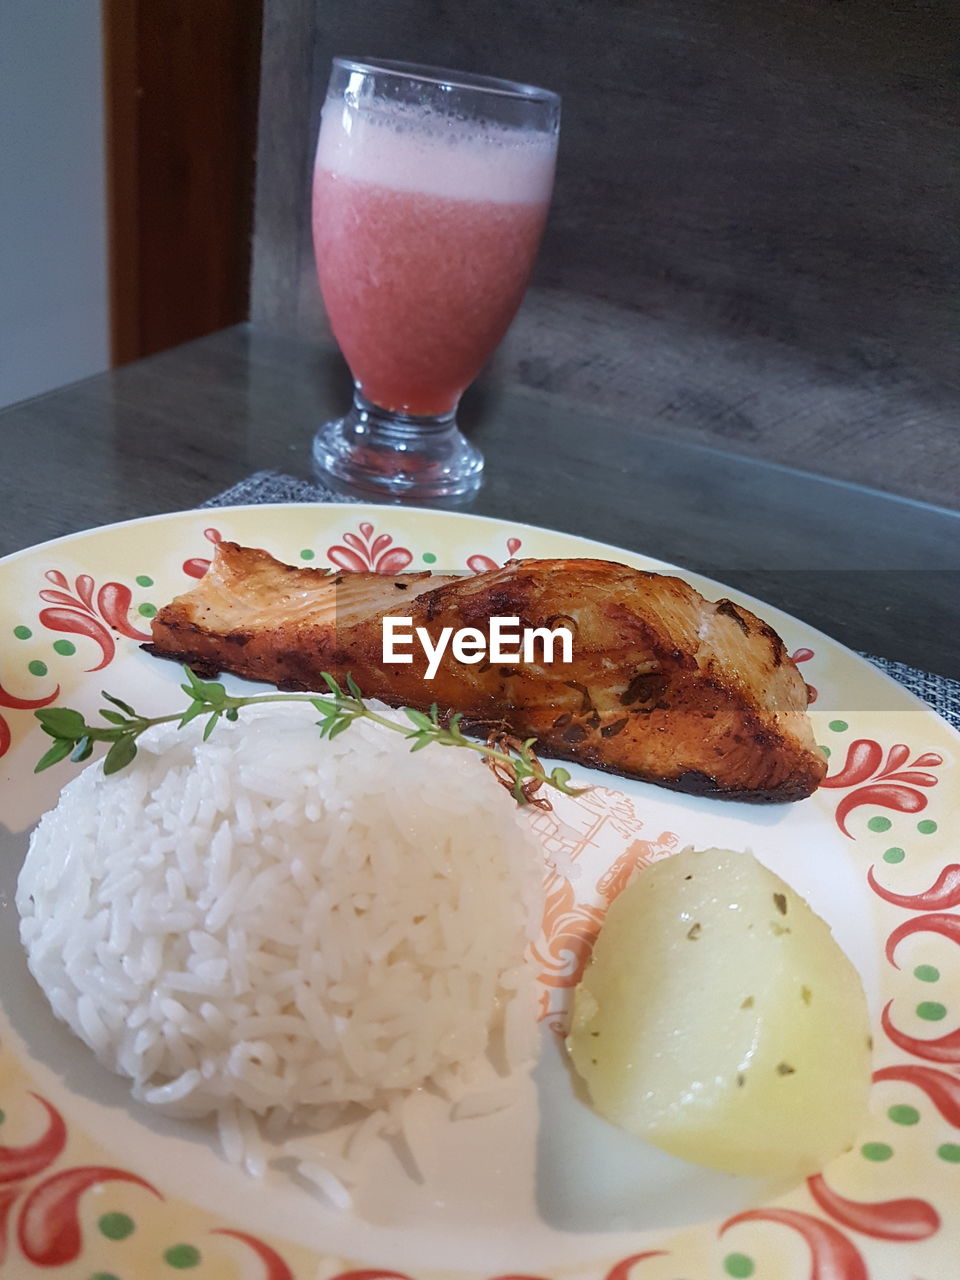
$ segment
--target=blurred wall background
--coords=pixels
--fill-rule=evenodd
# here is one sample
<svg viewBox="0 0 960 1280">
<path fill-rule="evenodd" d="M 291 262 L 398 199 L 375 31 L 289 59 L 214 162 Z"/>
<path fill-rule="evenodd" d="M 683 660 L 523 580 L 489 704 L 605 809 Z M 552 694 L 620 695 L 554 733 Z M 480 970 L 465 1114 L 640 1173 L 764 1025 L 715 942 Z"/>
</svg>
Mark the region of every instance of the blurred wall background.
<svg viewBox="0 0 960 1280">
<path fill-rule="evenodd" d="M 493 366 L 499 376 L 604 410 L 635 427 L 638 449 L 645 435 L 667 435 L 959 507 L 958 436 L 960 429 L 960 2 L 951 0 L 440 0 L 265 0 L 252 315 L 259 322 L 316 341 L 327 332 L 310 247 L 309 183 L 318 119 L 333 54 L 374 55 L 455 67 L 547 85 L 564 95 L 557 188 L 534 285 Z"/>
<path fill-rule="evenodd" d="M 248 306 L 261 14 L 261 0 L 0 0 L 0 405 L 9 404 L 245 320 Z"/>
<path fill-rule="evenodd" d="M 102 0 L 103 20 L 110 241 L 111 331 L 113 362 L 118 364 L 146 356 L 247 319 L 248 308 L 262 0 Z"/>
<path fill-rule="evenodd" d="M 106 369 L 109 363 L 109 342 L 103 86 L 100 0 L 1 0 L 0 5 L 0 406 Z"/>
<path fill-rule="evenodd" d="M 564 117 L 556 196 L 534 285 L 482 388 L 490 413 L 502 380 L 611 413 L 643 436 L 669 435 L 960 508 L 960 403 L 960 4 L 952 0 L 474 0 L 0 0 L 0 404 L 244 320 L 314 343 L 323 367 L 338 376 L 317 286 L 309 234 L 309 185 L 316 131 L 331 55 L 344 52 L 431 62 L 543 83 L 563 93 Z"/>
</svg>

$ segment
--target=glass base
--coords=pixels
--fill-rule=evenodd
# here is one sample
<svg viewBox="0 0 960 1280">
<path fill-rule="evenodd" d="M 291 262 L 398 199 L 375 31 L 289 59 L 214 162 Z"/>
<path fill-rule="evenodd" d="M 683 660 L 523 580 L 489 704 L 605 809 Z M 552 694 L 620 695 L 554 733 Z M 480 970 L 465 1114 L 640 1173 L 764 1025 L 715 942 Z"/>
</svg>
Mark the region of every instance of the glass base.
<svg viewBox="0 0 960 1280">
<path fill-rule="evenodd" d="M 342 419 L 325 424 L 315 435 L 312 453 L 316 473 L 351 488 L 398 500 L 461 498 L 473 495 L 480 488 L 484 463 L 482 453 L 457 429 L 455 410 L 446 415 L 420 416 L 392 413 L 372 404 L 356 391 L 351 411 Z"/>
</svg>

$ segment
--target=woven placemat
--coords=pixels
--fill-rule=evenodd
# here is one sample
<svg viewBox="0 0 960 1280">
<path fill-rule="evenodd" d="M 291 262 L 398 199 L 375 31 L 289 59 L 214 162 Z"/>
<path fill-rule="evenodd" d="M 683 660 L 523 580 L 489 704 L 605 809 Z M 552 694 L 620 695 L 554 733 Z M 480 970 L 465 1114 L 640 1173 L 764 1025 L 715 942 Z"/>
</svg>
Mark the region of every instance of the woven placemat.
<svg viewBox="0 0 960 1280">
<path fill-rule="evenodd" d="M 203 507 L 286 502 L 356 502 L 360 499 L 339 494 L 318 481 L 306 481 L 273 471 L 266 470 L 257 472 L 204 503 Z M 960 681 L 922 671 L 905 664 L 867 654 L 862 655 L 932 707 L 954 727 L 960 729 Z"/>
</svg>

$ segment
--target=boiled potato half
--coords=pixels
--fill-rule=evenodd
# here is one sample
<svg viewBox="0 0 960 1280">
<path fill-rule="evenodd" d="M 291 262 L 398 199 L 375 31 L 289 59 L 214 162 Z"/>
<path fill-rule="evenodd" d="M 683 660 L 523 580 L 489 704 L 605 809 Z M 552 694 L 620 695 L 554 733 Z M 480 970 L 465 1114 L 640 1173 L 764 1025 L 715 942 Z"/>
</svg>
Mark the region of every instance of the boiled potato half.
<svg viewBox="0 0 960 1280">
<path fill-rule="evenodd" d="M 650 866 L 612 904 L 575 997 L 568 1049 L 596 1110 L 608 1120 L 682 1158 L 729 1173 L 801 1179 L 852 1146 L 866 1113 L 871 1073 L 871 1041 L 867 1007 L 859 976 L 822 919 L 791 888 L 748 853 L 711 849 L 683 852 Z"/>
</svg>

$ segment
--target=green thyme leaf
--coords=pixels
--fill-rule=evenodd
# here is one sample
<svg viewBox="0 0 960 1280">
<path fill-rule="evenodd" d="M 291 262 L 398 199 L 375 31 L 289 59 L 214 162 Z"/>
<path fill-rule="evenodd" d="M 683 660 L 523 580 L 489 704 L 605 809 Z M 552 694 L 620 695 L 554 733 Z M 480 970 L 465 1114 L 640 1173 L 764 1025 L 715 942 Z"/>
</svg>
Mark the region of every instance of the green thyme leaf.
<svg viewBox="0 0 960 1280">
<path fill-rule="evenodd" d="M 347 687 L 350 693 L 358 702 L 362 702 L 362 694 L 351 673 L 347 673 L 346 678 Z"/>
<path fill-rule="evenodd" d="M 183 728 L 194 719 L 207 709 L 202 702 L 193 701 L 183 714 L 178 723 L 178 728 Z"/>
<path fill-rule="evenodd" d="M 104 759 L 103 769 L 104 775 L 111 775 L 121 770 L 133 761 L 137 753 L 137 748 L 135 740 L 132 734 L 125 734 L 114 742 Z"/>
<path fill-rule="evenodd" d="M 335 720 L 340 714 L 335 704 L 328 702 L 324 702 L 317 700 L 313 704 L 318 710 L 322 717 L 322 723 L 326 724 Z"/>
<path fill-rule="evenodd" d="M 86 727 L 82 714 L 69 708 L 52 707 L 43 709 L 35 713 L 44 731 L 51 736 L 60 739 L 64 739 L 74 742 L 84 734 Z"/>
<path fill-rule="evenodd" d="M 72 742 L 66 739 L 58 739 L 39 760 L 34 769 L 34 773 L 39 773 L 64 759 L 72 753 Z"/>
<path fill-rule="evenodd" d="M 129 724 L 128 718 L 120 713 L 105 709 L 101 709 L 98 714 L 105 720 L 111 724 L 121 726 Z"/>
<path fill-rule="evenodd" d="M 101 691 L 101 696 L 128 715 L 135 717 L 136 713 L 130 705 L 105 691 Z"/>
<path fill-rule="evenodd" d="M 429 731 L 433 729 L 434 725 L 430 718 L 424 713 L 413 708 L 408 707 L 404 707 L 403 712 L 412 723 L 422 730 Z"/>
<path fill-rule="evenodd" d="M 222 705 L 227 697 L 225 686 L 218 682 L 207 682 L 200 680 L 189 668 L 183 667 L 188 683 L 179 686 L 192 699 L 200 700 L 209 705 L 216 706 Z M 135 714 L 131 709 L 130 714 Z"/>
<path fill-rule="evenodd" d="M 202 739 L 205 743 L 210 737 L 217 725 L 222 713 L 220 710 L 215 710 L 204 727 L 202 735 Z"/>
</svg>

